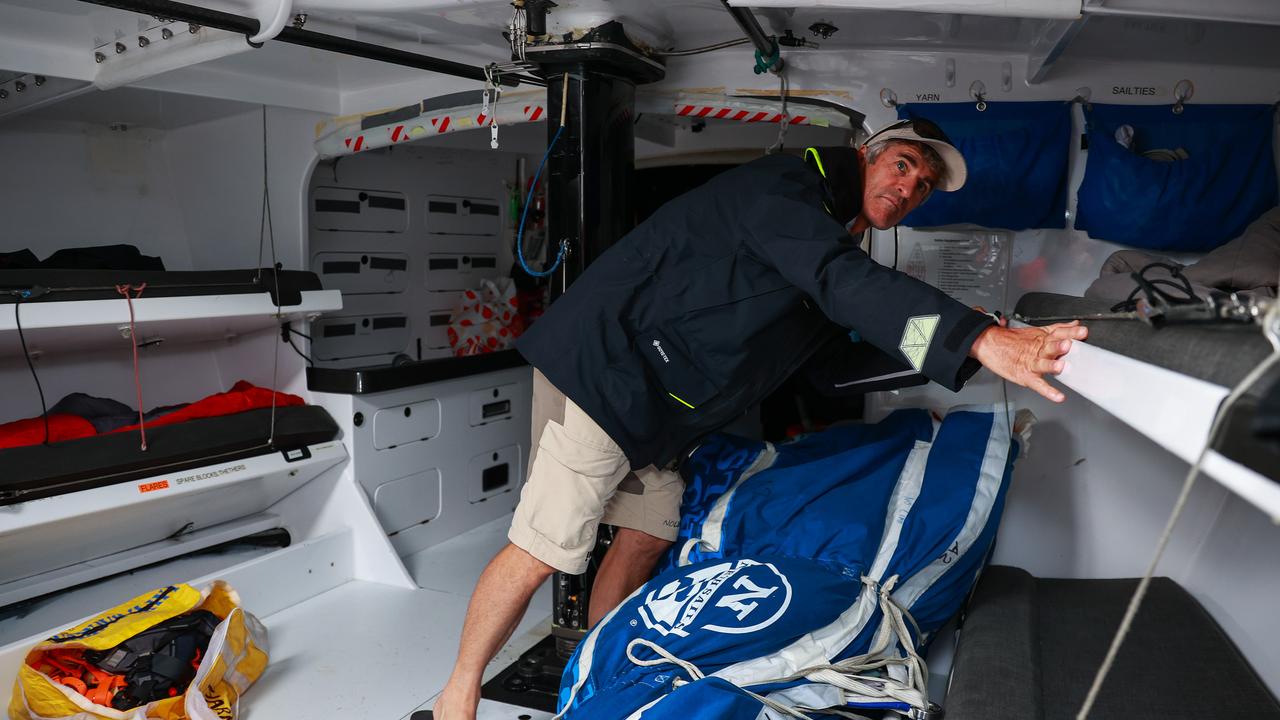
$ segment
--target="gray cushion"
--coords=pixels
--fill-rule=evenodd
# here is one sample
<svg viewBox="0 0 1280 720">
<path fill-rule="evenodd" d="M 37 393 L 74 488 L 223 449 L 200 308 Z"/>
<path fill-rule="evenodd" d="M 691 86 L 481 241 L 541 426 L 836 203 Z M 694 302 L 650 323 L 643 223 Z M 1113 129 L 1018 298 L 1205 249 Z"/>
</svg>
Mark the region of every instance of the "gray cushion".
<svg viewBox="0 0 1280 720">
<path fill-rule="evenodd" d="M 986 570 L 974 593 L 965 616 L 953 664 L 951 682 L 946 701 L 946 719 L 980 719 L 1003 717 L 1036 720 L 1041 718 L 1039 651 L 1036 642 L 1035 578 L 1025 571 L 1017 568 L 993 566 Z M 991 708 L 998 708 L 998 715 L 992 714 Z"/>
<path fill-rule="evenodd" d="M 1167 326 L 1156 329 L 1139 320 L 1097 320 L 1083 322 L 1089 329 L 1088 344 L 1227 387 L 1233 387 L 1270 354 L 1271 348 L 1257 325 L 1229 324 L 1206 325 L 1202 324 Z M 1030 318 L 1062 316 L 1078 316 L 1109 312 L 1110 303 L 1093 299 L 1046 293 L 1028 293 L 1017 302 L 1016 313 Z"/>
<path fill-rule="evenodd" d="M 1138 581 L 1131 579 L 1107 580 L 1068 580 L 1036 579 L 1020 569 L 993 566 L 984 573 L 966 614 L 957 649 L 947 708 L 948 720 L 1073 720 L 1080 708 Z M 1091 720 L 1202 720 L 1206 718 L 1247 717 L 1251 720 L 1280 720 L 1280 706 L 1224 632 L 1191 595 L 1168 578 L 1155 578 L 1090 716 Z"/>
</svg>

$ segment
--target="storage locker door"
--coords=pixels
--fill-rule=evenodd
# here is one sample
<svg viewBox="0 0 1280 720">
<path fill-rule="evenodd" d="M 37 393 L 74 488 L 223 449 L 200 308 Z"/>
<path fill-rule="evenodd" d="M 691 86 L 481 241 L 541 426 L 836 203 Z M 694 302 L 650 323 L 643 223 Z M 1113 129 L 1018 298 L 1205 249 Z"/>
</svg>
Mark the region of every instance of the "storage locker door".
<svg viewBox="0 0 1280 720">
<path fill-rule="evenodd" d="M 322 252 L 315 255 L 312 264 L 313 270 L 320 278 L 324 288 L 341 290 L 344 295 L 395 293 L 403 292 L 408 286 L 409 257 L 403 253 Z"/>
<path fill-rule="evenodd" d="M 395 448 L 406 444 L 428 440 L 439 434 L 441 426 L 441 410 L 440 403 L 434 399 L 380 409 L 374 413 L 373 424 L 373 442 L 375 449 L 380 450 Z"/>
<path fill-rule="evenodd" d="M 315 360 L 337 360 L 395 354 L 404 350 L 409 340 L 408 317 L 402 314 L 386 314 L 380 315 L 325 317 L 318 319 L 313 325 L 312 344 Z"/>
<path fill-rule="evenodd" d="M 432 306 L 427 312 L 427 321 L 422 333 L 424 356 L 438 357 L 450 354 L 452 350 L 448 335 L 448 329 L 452 319 L 454 308 L 459 296 L 457 293 L 441 293 L 438 301 L 433 299 Z"/>
<path fill-rule="evenodd" d="M 496 236 L 501 232 L 501 213 L 499 201 L 489 198 L 472 198 L 434 195 L 427 198 L 427 231 L 431 234 Z"/>
<path fill-rule="evenodd" d="M 402 233 L 407 229 L 408 214 L 405 196 L 398 192 L 368 189 L 335 187 L 318 187 L 312 192 L 311 213 L 311 228 L 318 230 L 335 230 L 390 233 Z"/>
<path fill-rule="evenodd" d="M 469 424 L 473 427 L 499 421 L 510 419 L 513 415 L 519 385 L 513 383 L 475 391 L 470 394 L 470 401 Z"/>
<path fill-rule="evenodd" d="M 518 445 L 511 445 L 475 456 L 469 463 L 468 481 L 468 499 L 470 503 L 476 503 L 510 491 L 518 487 L 520 478 L 522 478 L 520 449 Z"/>
<path fill-rule="evenodd" d="M 453 253 L 429 253 L 427 261 L 426 285 L 430 292 L 458 291 L 478 288 L 482 279 L 497 279 L 501 274 L 497 266 L 497 256 L 493 254 L 474 255 Z"/>
<path fill-rule="evenodd" d="M 373 492 L 373 503 L 375 512 L 385 531 L 392 534 L 434 519 L 440 515 L 442 478 L 440 470 L 433 468 L 428 470 L 381 484 Z"/>
</svg>

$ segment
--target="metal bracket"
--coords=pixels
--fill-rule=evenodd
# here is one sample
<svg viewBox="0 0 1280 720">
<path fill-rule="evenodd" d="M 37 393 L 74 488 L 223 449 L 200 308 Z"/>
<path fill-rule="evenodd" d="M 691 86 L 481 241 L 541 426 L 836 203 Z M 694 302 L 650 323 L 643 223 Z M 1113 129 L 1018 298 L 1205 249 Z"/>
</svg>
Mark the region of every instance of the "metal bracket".
<svg viewBox="0 0 1280 720">
<path fill-rule="evenodd" d="M 984 112 L 988 106 L 985 98 L 986 92 L 985 84 L 980 80 L 975 80 L 970 86 L 969 91 L 970 95 L 976 100 L 976 109 L 980 112 Z"/>
<path fill-rule="evenodd" d="M 482 113 L 488 115 L 490 131 L 490 147 L 495 150 L 499 148 L 497 113 L 497 107 L 502 91 L 500 72 L 496 64 L 491 64 L 484 67 L 485 80 L 483 95 L 483 106 Z M 492 92 L 492 106 L 490 106 L 490 96 Z"/>
<path fill-rule="evenodd" d="M 1177 83 L 1174 89 L 1175 104 L 1172 109 L 1172 113 L 1181 115 L 1183 113 L 1186 101 L 1190 99 L 1194 94 L 1194 86 L 1192 82 L 1186 78 Z"/>
</svg>

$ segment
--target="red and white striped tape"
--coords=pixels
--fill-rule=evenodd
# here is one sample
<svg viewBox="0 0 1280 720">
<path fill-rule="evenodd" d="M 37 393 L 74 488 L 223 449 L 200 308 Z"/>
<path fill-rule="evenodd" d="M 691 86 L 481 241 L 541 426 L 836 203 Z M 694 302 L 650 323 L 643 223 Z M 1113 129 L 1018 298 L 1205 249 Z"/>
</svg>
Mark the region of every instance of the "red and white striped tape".
<svg viewBox="0 0 1280 720">
<path fill-rule="evenodd" d="M 675 106 L 677 115 L 691 117 L 721 119 L 751 123 L 757 122 L 780 123 L 783 117 L 782 112 L 756 111 L 723 106 L 709 105 L 679 104 Z M 807 117 L 803 115 L 793 115 L 787 124 L 807 124 Z"/>
<path fill-rule="evenodd" d="M 386 141 L 369 138 L 364 133 L 344 138 L 343 145 L 353 153 L 399 143 L 407 142 L 421 137 L 424 131 L 442 134 L 455 130 L 483 127 L 492 120 L 492 116 L 479 111 L 474 117 L 474 126 L 469 121 L 471 116 L 462 116 L 459 121 L 454 113 L 425 118 L 411 124 L 395 124 L 382 127 L 386 134 Z M 540 104 L 523 105 L 521 121 L 510 117 L 507 122 L 535 122 L 543 119 L 546 112 L 545 106 Z"/>
</svg>

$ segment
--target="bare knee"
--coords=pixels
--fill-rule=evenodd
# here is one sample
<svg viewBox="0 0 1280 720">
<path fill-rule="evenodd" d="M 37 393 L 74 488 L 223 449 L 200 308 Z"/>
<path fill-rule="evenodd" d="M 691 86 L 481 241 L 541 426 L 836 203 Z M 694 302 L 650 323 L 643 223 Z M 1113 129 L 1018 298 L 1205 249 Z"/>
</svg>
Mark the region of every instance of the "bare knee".
<svg viewBox="0 0 1280 720">
<path fill-rule="evenodd" d="M 539 584 L 557 570 L 517 545 L 508 543 L 490 563 L 489 567 L 506 578 L 523 584 L 530 582 Z"/>
<path fill-rule="evenodd" d="M 642 558 L 655 561 L 671 547 L 673 542 L 647 534 L 641 531 L 628 528 L 618 528 L 615 534 L 611 548 L 615 548 L 634 558 Z"/>
</svg>

